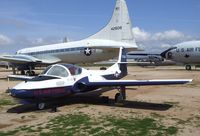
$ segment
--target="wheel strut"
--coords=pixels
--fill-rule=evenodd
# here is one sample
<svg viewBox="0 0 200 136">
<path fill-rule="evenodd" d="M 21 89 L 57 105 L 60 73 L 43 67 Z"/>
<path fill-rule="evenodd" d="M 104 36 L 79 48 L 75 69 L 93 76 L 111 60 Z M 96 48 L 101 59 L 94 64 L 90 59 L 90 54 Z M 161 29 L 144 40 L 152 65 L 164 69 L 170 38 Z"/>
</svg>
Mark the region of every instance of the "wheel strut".
<svg viewBox="0 0 200 136">
<path fill-rule="evenodd" d="M 126 101 L 126 87 L 124 86 L 120 86 L 120 87 L 118 91 L 120 92 L 115 95 L 115 102 L 118 103 L 123 103 L 124 101 L 125 99 Z"/>
</svg>

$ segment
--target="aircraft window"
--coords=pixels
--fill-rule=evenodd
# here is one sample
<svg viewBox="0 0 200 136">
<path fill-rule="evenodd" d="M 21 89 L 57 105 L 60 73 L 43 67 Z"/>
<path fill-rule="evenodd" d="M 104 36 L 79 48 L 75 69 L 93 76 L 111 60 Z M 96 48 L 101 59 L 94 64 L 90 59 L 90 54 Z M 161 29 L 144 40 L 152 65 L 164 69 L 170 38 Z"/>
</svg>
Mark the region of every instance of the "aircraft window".
<svg viewBox="0 0 200 136">
<path fill-rule="evenodd" d="M 61 64 L 64 66 L 70 71 L 71 75 L 78 75 L 82 73 L 82 69 L 80 67 L 69 64 Z"/>
<path fill-rule="evenodd" d="M 70 67 L 68 68 L 72 76 L 73 75 L 77 75 L 81 74 L 82 71 L 81 68 L 74 67 Z"/>
<path fill-rule="evenodd" d="M 67 77 L 69 75 L 66 69 L 60 66 L 54 66 L 48 71 L 47 75 L 50 75 L 62 77 Z"/>
</svg>

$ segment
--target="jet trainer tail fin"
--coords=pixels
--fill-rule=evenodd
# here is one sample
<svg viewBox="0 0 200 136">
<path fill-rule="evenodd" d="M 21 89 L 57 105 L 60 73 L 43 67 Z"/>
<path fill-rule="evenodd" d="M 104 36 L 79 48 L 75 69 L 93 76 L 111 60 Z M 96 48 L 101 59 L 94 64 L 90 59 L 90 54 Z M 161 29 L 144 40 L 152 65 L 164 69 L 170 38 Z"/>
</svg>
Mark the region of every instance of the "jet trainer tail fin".
<svg viewBox="0 0 200 136">
<path fill-rule="evenodd" d="M 114 9 L 112 17 L 109 23 L 101 30 L 97 33 L 88 38 L 91 39 L 104 39 L 117 41 L 130 43 L 135 43 L 135 41 L 132 30 L 132 26 L 128 11 L 127 5 L 125 1 L 126 0 L 116 0 L 116 5 Z"/>
<path fill-rule="evenodd" d="M 127 75 L 128 74 L 127 65 L 127 56 L 126 55 L 127 53 L 125 48 L 121 47 L 119 53 L 119 55 L 118 62 L 117 62 L 119 66 L 119 68 L 121 71 L 121 76 L 123 77 Z"/>
<path fill-rule="evenodd" d="M 127 58 L 126 53 L 127 53 L 125 48 L 124 47 L 120 47 L 119 52 L 118 61 L 113 65 L 107 69 L 108 73 L 115 71 L 114 72 L 118 71 L 117 72 L 116 74 L 120 74 L 117 76 L 119 79 L 122 78 L 128 74 L 127 65 Z"/>
</svg>

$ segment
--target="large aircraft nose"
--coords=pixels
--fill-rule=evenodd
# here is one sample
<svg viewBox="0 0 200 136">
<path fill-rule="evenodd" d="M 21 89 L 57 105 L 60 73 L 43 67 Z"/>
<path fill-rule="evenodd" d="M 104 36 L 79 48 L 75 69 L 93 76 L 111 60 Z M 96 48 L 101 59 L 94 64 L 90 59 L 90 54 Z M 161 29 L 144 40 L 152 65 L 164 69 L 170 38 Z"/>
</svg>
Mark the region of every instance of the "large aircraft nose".
<svg viewBox="0 0 200 136">
<path fill-rule="evenodd" d="M 167 51 L 165 51 L 160 54 L 161 57 L 166 58 Z"/>
<path fill-rule="evenodd" d="M 169 49 L 165 51 L 160 54 L 163 58 L 167 59 L 171 59 L 172 57 L 172 52 L 170 52 L 178 47 L 171 47 L 173 48 L 169 48 Z"/>
</svg>

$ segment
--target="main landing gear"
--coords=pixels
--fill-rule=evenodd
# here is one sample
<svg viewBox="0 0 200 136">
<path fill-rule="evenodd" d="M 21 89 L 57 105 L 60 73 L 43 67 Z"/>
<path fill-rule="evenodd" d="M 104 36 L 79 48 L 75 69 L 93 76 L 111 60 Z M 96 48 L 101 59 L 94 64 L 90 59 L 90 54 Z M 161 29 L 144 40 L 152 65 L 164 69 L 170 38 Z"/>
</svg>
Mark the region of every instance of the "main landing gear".
<svg viewBox="0 0 200 136">
<path fill-rule="evenodd" d="M 119 94 L 118 92 L 115 96 L 115 103 L 118 104 L 123 104 L 124 102 L 125 99 L 126 101 L 126 87 L 125 86 L 121 86 L 118 90 L 119 90 Z"/>
<path fill-rule="evenodd" d="M 28 76 L 35 76 L 35 72 L 33 71 L 27 71 L 26 74 Z"/>
<path fill-rule="evenodd" d="M 26 72 L 23 70 L 21 70 L 21 75 L 31 76 L 35 76 L 35 72 L 33 71 L 26 71 Z"/>
<path fill-rule="evenodd" d="M 191 65 L 187 65 L 186 64 L 185 69 L 189 71 L 190 70 L 192 69 Z"/>
<path fill-rule="evenodd" d="M 46 103 L 42 102 L 36 104 L 37 110 L 44 110 L 46 107 Z M 51 112 L 57 112 L 57 106 L 55 105 L 51 108 Z"/>
</svg>

